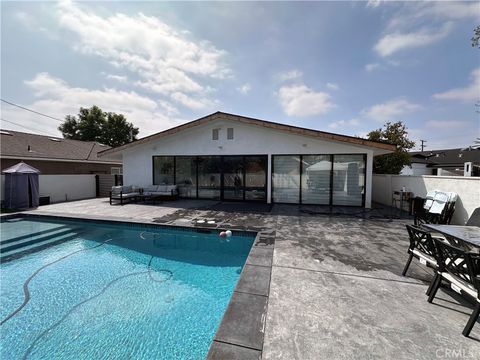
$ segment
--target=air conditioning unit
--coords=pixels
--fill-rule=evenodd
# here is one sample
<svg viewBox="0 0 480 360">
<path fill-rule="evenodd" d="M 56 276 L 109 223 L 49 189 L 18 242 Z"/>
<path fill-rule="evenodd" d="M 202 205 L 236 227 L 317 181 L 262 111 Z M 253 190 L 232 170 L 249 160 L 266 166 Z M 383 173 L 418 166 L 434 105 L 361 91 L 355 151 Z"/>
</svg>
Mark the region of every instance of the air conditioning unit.
<svg viewBox="0 0 480 360">
<path fill-rule="evenodd" d="M 472 162 L 465 162 L 464 165 L 464 176 L 466 177 L 470 177 L 472 176 L 472 172 L 473 164 Z"/>
</svg>

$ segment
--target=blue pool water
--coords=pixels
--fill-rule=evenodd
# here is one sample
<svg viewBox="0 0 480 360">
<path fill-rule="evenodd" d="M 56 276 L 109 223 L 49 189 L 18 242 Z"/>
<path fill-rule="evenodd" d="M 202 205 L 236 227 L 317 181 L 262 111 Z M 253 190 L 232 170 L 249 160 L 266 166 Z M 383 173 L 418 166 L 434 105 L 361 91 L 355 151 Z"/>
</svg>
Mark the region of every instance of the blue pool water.
<svg viewBox="0 0 480 360">
<path fill-rule="evenodd" d="M 252 234 L 242 233 L 235 234 L 228 240 L 219 238 L 216 231 L 201 233 L 188 229 L 129 225 L 29 218 L 6 220 L 1 225 L 1 241 L 50 234 L 69 234 L 67 241 L 1 264 L 0 269 L 0 319 L 4 321 L 0 328 L 1 339 L 0 358 L 5 359 L 203 359 L 206 354 L 234 289 L 254 238 Z M 24 285 L 27 281 L 30 298 L 25 305 Z"/>
</svg>

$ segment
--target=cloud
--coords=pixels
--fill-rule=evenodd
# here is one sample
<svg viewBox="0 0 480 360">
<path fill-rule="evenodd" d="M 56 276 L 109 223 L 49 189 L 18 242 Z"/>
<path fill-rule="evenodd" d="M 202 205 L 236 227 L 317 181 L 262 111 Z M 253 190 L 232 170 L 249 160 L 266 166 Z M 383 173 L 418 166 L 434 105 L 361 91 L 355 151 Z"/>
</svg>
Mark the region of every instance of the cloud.
<svg viewBox="0 0 480 360">
<path fill-rule="evenodd" d="M 378 63 L 370 63 L 366 65 L 365 64 L 365 69 L 367 72 L 371 72 L 379 68 L 380 66 L 380 64 Z"/>
<path fill-rule="evenodd" d="M 128 81 L 128 77 L 126 76 L 112 74 L 102 73 L 107 79 L 114 80 L 123 83 L 127 83 Z"/>
<path fill-rule="evenodd" d="M 36 99 L 31 103 L 22 105 L 40 112 L 62 119 L 68 114 L 77 115 L 80 107 L 90 107 L 95 104 L 104 110 L 124 114 L 128 120 L 140 129 L 140 135 L 145 136 L 177 125 L 185 121 L 176 117 L 178 113 L 177 109 L 169 104 L 162 101 L 156 101 L 132 91 L 120 91 L 113 88 L 106 88 L 94 90 L 72 86 L 63 80 L 52 76 L 47 73 L 39 73 L 32 79 L 24 82 L 33 91 Z M 51 134 L 56 134 L 60 122 L 2 104 L 2 115 L 6 120 L 13 121 L 28 127 L 41 130 Z"/>
<path fill-rule="evenodd" d="M 287 81 L 292 80 L 300 79 L 303 75 L 302 71 L 295 69 L 288 71 L 279 73 L 277 76 L 278 81 L 283 82 Z"/>
<path fill-rule="evenodd" d="M 249 93 L 251 89 L 251 85 L 248 83 L 246 83 L 239 87 L 237 87 L 237 91 L 244 95 L 248 94 Z"/>
<path fill-rule="evenodd" d="M 303 84 L 295 84 L 293 85 L 286 85 L 281 87 L 278 92 L 280 103 L 285 113 L 290 116 L 309 116 L 323 114 L 336 106 L 331 101 L 331 97 L 328 93 L 322 92 L 317 92 Z"/>
<path fill-rule="evenodd" d="M 468 86 L 464 88 L 460 88 L 452 89 L 442 93 L 433 94 L 433 98 L 440 100 L 457 100 L 465 102 L 474 101 L 480 100 L 480 68 L 476 68 L 471 74 L 472 83 Z"/>
<path fill-rule="evenodd" d="M 448 22 L 441 29 L 434 29 L 424 28 L 414 32 L 404 33 L 396 32 L 386 35 L 380 39 L 374 47 L 374 49 L 380 56 L 384 57 L 389 56 L 399 51 L 411 48 L 426 46 L 439 41 L 448 35 L 452 29 L 452 23 Z"/>
<path fill-rule="evenodd" d="M 330 123 L 328 126 L 329 128 L 334 129 L 345 126 L 356 126 L 360 125 L 360 120 L 356 118 L 352 118 L 354 119 L 346 120 L 342 120 Z"/>
<path fill-rule="evenodd" d="M 367 9 L 368 7 L 370 8 L 374 8 L 378 7 L 381 3 L 383 1 L 379 0 L 368 0 L 366 5 Z"/>
<path fill-rule="evenodd" d="M 456 129 L 460 127 L 463 127 L 469 123 L 467 121 L 449 120 L 430 120 L 425 123 L 425 128 L 427 128 L 431 130 L 441 130 Z"/>
<path fill-rule="evenodd" d="M 338 84 L 334 83 L 328 83 L 326 84 L 327 88 L 328 88 L 332 90 L 339 90 L 339 88 Z"/>
<path fill-rule="evenodd" d="M 402 98 L 397 99 L 393 99 L 381 104 L 374 105 L 369 108 L 362 111 L 362 114 L 368 117 L 378 121 L 390 121 L 394 119 L 399 115 L 403 115 L 417 111 L 422 109 L 422 106 L 410 102 Z"/>
<path fill-rule="evenodd" d="M 207 41 L 200 39 L 193 39 L 189 33 L 184 31 L 178 31 L 155 17 L 140 13 L 131 16 L 119 13 L 104 17 L 99 16 L 90 11 L 85 11 L 76 4 L 69 2 L 61 2 L 58 7 L 59 22 L 61 27 L 70 31 L 78 37 L 78 41 L 72 42 L 75 50 L 83 54 L 101 57 L 117 68 L 128 70 L 138 75 L 140 79 L 134 84 L 145 89 L 168 97 L 175 93 L 183 93 L 182 98 L 193 96 L 191 101 L 183 101 L 182 105 L 196 109 L 200 100 L 195 99 L 195 95 L 204 95 L 206 88 L 204 82 L 208 80 L 212 81 L 230 77 L 233 73 L 225 63 L 226 51 L 218 49 Z M 208 102 L 203 105 L 208 106 Z"/>
<path fill-rule="evenodd" d="M 171 98 L 178 103 L 179 103 L 191 109 L 198 110 L 202 110 L 204 109 L 213 107 L 216 102 L 210 100 L 205 98 L 194 98 L 190 97 L 183 93 L 179 92 L 174 92 L 176 93 L 171 94 Z"/>
</svg>

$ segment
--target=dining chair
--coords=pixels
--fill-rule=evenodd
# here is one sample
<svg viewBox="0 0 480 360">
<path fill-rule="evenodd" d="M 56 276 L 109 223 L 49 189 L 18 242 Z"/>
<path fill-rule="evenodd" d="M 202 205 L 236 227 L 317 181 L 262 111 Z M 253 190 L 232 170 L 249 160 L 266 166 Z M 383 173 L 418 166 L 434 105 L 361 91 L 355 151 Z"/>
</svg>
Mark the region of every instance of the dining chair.
<svg viewBox="0 0 480 360">
<path fill-rule="evenodd" d="M 445 242 L 439 239 L 434 239 L 434 245 L 438 255 L 438 266 L 436 275 L 432 281 L 428 302 L 432 303 L 443 279 L 450 284 L 451 289 L 460 294 L 472 297 L 475 301 L 475 307 L 462 333 L 464 336 L 468 337 L 472 329 L 480 314 L 480 270 L 479 266 L 480 254 L 468 252 L 463 249 Z"/>
<path fill-rule="evenodd" d="M 409 255 L 407 262 L 402 273 L 402 276 L 405 276 L 413 258 L 414 257 L 420 261 L 423 265 L 432 267 L 436 270 L 437 266 L 436 253 L 435 248 L 430 232 L 423 229 L 418 226 L 414 225 L 406 225 L 407 230 L 409 235 L 409 239 L 410 243 L 407 251 Z"/>
</svg>

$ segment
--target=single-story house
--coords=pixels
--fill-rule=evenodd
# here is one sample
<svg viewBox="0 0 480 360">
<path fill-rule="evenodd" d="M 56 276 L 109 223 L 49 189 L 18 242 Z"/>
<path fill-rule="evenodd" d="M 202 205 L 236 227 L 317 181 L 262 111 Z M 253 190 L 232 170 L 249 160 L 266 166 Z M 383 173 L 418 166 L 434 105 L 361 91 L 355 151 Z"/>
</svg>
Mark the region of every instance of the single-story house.
<svg viewBox="0 0 480 360">
<path fill-rule="evenodd" d="M 108 156 L 123 161 L 124 184 L 142 186 L 169 184 L 177 184 L 180 197 L 229 201 L 253 201 L 271 203 L 338 205 L 370 207 L 372 188 L 372 162 L 374 156 L 395 151 L 395 145 L 354 137 L 314 130 L 220 112 L 210 115 L 138 140 L 125 145 L 100 152 L 99 157 Z"/>
<path fill-rule="evenodd" d="M 79 141 L 47 136 L 2 129 L 0 132 L 0 163 L 1 171 L 22 161 L 32 166 L 40 171 L 42 175 L 71 174 L 111 174 L 122 175 L 122 162 L 105 157 L 100 158 L 96 155 L 101 151 L 111 147 L 95 142 Z"/>
<path fill-rule="evenodd" d="M 469 148 L 462 148 L 438 150 L 418 152 L 410 152 L 411 158 L 411 165 L 403 168 L 401 172 L 402 175 L 426 175 L 449 176 L 480 176 L 480 148 L 467 147 Z"/>
</svg>

